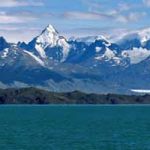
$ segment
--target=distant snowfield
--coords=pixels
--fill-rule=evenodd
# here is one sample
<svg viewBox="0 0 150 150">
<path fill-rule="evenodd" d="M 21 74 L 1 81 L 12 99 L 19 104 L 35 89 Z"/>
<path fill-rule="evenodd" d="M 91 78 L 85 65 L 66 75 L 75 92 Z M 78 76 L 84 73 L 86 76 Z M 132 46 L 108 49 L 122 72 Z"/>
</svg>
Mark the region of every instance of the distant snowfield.
<svg viewBox="0 0 150 150">
<path fill-rule="evenodd" d="M 123 57 L 125 53 L 126 54 L 130 57 L 131 61 L 131 64 L 135 64 L 139 63 L 145 59 L 150 56 L 150 51 L 146 49 L 142 48 L 133 48 L 133 50 L 126 50 L 122 52 Z"/>
<path fill-rule="evenodd" d="M 150 90 L 138 89 L 131 89 L 132 92 L 139 93 L 148 93 L 149 95 L 150 91 Z"/>
</svg>

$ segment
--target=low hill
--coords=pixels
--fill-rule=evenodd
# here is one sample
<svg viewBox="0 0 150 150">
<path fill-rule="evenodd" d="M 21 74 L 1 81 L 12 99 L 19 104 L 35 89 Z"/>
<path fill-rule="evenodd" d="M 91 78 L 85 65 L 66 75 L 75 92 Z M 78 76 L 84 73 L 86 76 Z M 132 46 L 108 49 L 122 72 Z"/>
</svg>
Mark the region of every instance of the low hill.
<svg viewBox="0 0 150 150">
<path fill-rule="evenodd" d="M 16 88 L 8 89 L 0 89 L 0 104 L 150 104 L 150 95 L 123 95 L 109 94 L 105 95 L 95 94 L 88 94 L 77 91 L 65 93 L 60 93 L 50 92 L 39 89 L 34 88 L 30 87 L 32 88 L 28 88 L 14 89 Z"/>
</svg>

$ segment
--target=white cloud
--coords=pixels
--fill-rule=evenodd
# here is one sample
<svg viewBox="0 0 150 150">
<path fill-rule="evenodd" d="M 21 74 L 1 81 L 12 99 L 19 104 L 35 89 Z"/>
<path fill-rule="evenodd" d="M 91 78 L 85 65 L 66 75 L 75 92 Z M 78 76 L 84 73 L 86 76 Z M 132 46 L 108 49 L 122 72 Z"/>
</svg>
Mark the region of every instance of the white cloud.
<svg viewBox="0 0 150 150">
<path fill-rule="evenodd" d="M 116 21 L 123 23 L 126 23 L 135 22 L 144 17 L 147 15 L 145 12 L 140 12 L 142 13 L 136 12 L 132 12 L 127 15 L 116 15 Z"/>
<path fill-rule="evenodd" d="M 7 26 L 0 26 L 0 36 L 2 36 L 6 38 L 7 41 L 8 39 L 8 42 L 16 42 L 16 43 L 21 40 L 22 41 L 28 42 L 36 36 L 41 32 L 41 29 L 33 27 L 19 27 L 19 28 L 15 26 L 7 25 L 9 26 L 5 25 Z"/>
<path fill-rule="evenodd" d="M 117 28 L 113 27 L 110 25 L 111 26 L 99 27 L 87 27 L 79 28 L 65 29 L 67 30 L 63 31 L 63 35 L 68 38 L 73 37 L 80 38 L 78 37 L 94 36 L 102 35 L 105 36 L 105 37 L 113 42 L 116 41 L 118 41 L 118 38 L 121 36 L 123 36 L 127 34 L 130 30 L 129 30 L 125 28 Z"/>
<path fill-rule="evenodd" d="M 36 17 L 27 15 L 14 15 L 16 14 L 12 15 L 8 14 L 4 12 L 0 12 L 0 24 L 15 23 L 24 23 L 28 21 L 32 21 L 38 19 Z"/>
<path fill-rule="evenodd" d="M 144 5 L 148 7 L 150 7 L 150 0 L 143 0 Z"/>
<path fill-rule="evenodd" d="M 83 4 L 86 4 L 84 5 L 88 6 L 88 10 L 94 12 L 95 12 L 100 9 L 101 9 L 102 5 L 103 4 L 94 0 L 90 1 L 92 0 L 82 0 Z"/>
<path fill-rule="evenodd" d="M 129 20 L 133 21 L 137 21 L 141 18 L 146 16 L 146 13 L 144 12 L 140 12 L 142 13 L 137 12 L 133 13 L 131 12 L 128 17 Z"/>
<path fill-rule="evenodd" d="M 86 20 L 97 20 L 104 19 L 108 17 L 109 17 L 109 15 L 100 13 L 88 12 L 83 12 L 73 11 L 71 12 L 66 12 L 62 15 L 66 18 L 71 19 L 78 19 L 83 20 L 81 19 Z"/>
<path fill-rule="evenodd" d="M 118 15 L 117 17 L 116 15 L 116 20 L 117 22 L 126 23 L 129 21 L 128 18 L 122 15 Z"/>
<path fill-rule="evenodd" d="M 119 3 L 118 5 L 118 9 L 120 12 L 125 11 L 129 11 L 127 10 L 131 9 L 132 6 L 126 3 Z"/>
<path fill-rule="evenodd" d="M 5 0 L 0 2 L 0 7 L 11 7 L 26 6 L 40 6 L 44 5 L 44 3 L 40 1 L 30 0 Z"/>
<path fill-rule="evenodd" d="M 63 15 L 64 18 L 67 19 L 85 20 L 104 20 L 104 19 L 108 21 L 113 21 L 123 23 L 129 23 L 138 21 L 139 19 L 145 17 L 147 14 L 144 12 L 131 12 L 127 14 L 123 14 L 115 10 L 113 10 L 111 11 L 102 13 L 100 12 L 94 13 L 96 12 L 80 12 L 76 11 L 70 12 L 65 12 Z"/>
</svg>

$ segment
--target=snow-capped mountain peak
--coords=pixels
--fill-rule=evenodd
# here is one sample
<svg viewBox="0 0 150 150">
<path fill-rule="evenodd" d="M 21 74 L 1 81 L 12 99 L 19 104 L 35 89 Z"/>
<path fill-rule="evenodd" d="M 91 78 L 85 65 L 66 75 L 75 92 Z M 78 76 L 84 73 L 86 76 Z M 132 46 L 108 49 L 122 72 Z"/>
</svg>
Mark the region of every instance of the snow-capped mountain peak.
<svg viewBox="0 0 150 150">
<path fill-rule="evenodd" d="M 57 43 L 57 41 L 59 38 L 58 33 L 54 28 L 52 25 L 48 25 L 37 38 L 36 41 L 37 44 L 42 46 L 42 48 L 46 48 L 48 46 L 54 47 Z"/>
<path fill-rule="evenodd" d="M 57 32 L 58 33 L 56 29 L 50 24 L 46 27 L 45 31 L 48 30 L 46 31 L 56 33 Z"/>
<path fill-rule="evenodd" d="M 65 61 L 69 53 L 70 47 L 70 46 L 67 41 L 63 36 L 60 36 L 56 29 L 51 25 L 49 24 L 41 33 L 41 34 L 32 40 L 28 45 L 28 50 L 41 59 L 45 61 L 48 61 L 46 60 L 51 59 L 62 62 Z"/>
<path fill-rule="evenodd" d="M 49 47 L 53 47 L 56 46 L 57 42 L 57 41 L 59 38 L 58 33 L 54 28 L 52 25 L 48 25 L 41 33 L 39 36 L 38 36 L 33 40 L 29 43 L 29 48 L 31 44 L 31 46 L 38 52 L 38 54 L 41 58 L 45 58 L 47 57 L 45 51 L 45 50 L 49 45 Z"/>
<path fill-rule="evenodd" d="M 9 47 L 9 45 L 6 40 L 2 37 L 0 37 L 0 51 L 4 49 Z"/>
</svg>

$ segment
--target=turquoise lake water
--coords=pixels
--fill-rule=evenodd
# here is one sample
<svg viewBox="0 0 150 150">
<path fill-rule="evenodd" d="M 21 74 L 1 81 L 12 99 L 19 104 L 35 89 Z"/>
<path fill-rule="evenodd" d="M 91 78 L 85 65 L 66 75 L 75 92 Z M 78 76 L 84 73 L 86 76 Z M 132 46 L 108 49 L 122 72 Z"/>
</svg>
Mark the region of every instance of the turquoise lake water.
<svg viewBox="0 0 150 150">
<path fill-rule="evenodd" d="M 0 106 L 0 150 L 150 150 L 150 106 L 108 106 L 42 106 L 13 106 Z"/>
</svg>

